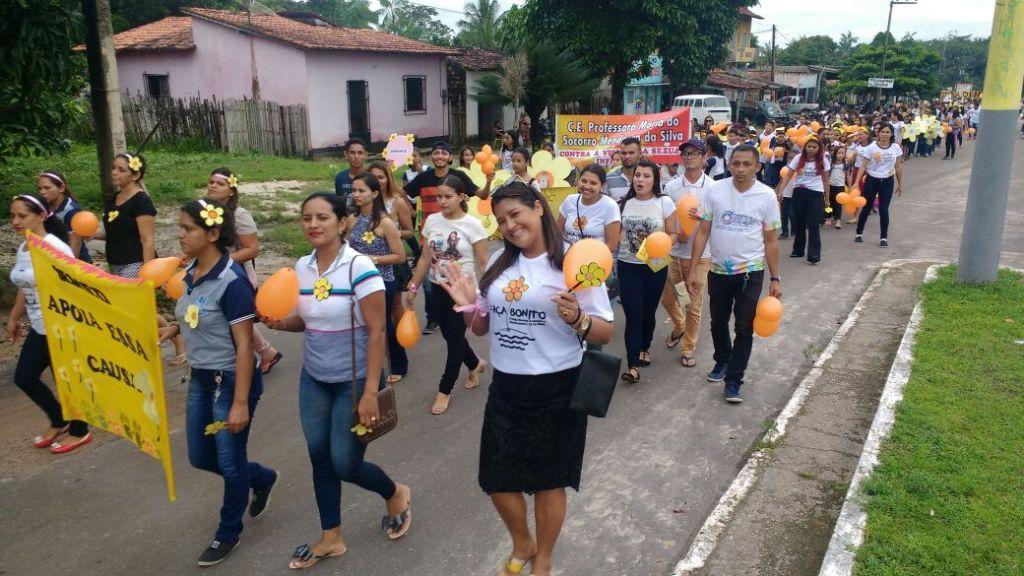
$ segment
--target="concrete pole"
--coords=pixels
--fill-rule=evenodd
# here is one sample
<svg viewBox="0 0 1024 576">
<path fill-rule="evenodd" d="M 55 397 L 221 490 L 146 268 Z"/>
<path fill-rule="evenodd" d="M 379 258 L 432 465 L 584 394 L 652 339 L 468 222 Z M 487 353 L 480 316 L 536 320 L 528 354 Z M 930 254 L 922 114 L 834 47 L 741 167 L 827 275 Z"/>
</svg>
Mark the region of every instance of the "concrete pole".
<svg viewBox="0 0 1024 576">
<path fill-rule="evenodd" d="M 1024 73 L 1024 0 L 999 0 L 996 5 L 990 41 L 979 126 L 962 235 L 958 265 L 958 280 L 967 283 L 981 283 L 995 281 L 1001 250 L 1013 158 L 1014 142 L 1018 126 L 1017 112 Z"/>
<path fill-rule="evenodd" d="M 110 177 L 110 169 L 115 155 L 127 149 L 120 97 L 109 0 L 83 0 L 83 14 L 86 26 L 86 44 L 88 69 L 101 187 L 104 199 L 113 198 L 117 191 Z"/>
</svg>

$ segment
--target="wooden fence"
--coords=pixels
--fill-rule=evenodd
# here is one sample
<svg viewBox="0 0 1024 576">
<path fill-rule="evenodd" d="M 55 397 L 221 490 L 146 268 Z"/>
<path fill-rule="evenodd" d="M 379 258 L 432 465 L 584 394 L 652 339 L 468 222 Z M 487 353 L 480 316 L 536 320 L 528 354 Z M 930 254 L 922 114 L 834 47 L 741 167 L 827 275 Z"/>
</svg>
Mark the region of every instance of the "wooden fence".
<svg viewBox="0 0 1024 576">
<path fill-rule="evenodd" d="M 249 100 L 242 100 L 158 99 L 136 96 L 122 96 L 122 108 L 126 133 L 130 141 L 140 143 L 160 121 L 151 141 L 159 143 L 169 143 L 196 138 L 208 141 L 215 149 L 239 153 L 258 153 L 281 156 L 307 156 L 309 152 L 308 122 L 305 105 L 282 106 L 274 102 Z"/>
</svg>

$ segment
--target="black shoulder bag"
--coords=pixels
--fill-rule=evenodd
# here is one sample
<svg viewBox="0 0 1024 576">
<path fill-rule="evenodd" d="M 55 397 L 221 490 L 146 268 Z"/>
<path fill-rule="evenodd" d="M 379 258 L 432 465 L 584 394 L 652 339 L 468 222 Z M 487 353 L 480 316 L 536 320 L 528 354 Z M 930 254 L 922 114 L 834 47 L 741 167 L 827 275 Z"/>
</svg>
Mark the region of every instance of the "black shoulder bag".
<svg viewBox="0 0 1024 576">
<path fill-rule="evenodd" d="M 622 361 L 619 357 L 599 351 L 587 349 L 584 345 L 584 340 L 580 338 L 580 344 L 584 349 L 582 362 L 570 403 L 570 407 L 573 411 L 596 417 L 606 417 L 618 379 Z"/>
</svg>

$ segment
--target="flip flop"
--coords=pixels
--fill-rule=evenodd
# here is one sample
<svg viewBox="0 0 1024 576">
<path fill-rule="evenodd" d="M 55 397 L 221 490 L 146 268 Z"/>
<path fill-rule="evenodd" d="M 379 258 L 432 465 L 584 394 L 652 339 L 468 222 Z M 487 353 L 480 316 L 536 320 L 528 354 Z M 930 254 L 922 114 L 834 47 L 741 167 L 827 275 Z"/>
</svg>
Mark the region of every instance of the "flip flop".
<svg viewBox="0 0 1024 576">
<path fill-rule="evenodd" d="M 168 366 L 179 366 L 183 364 L 187 361 L 187 355 L 184 353 L 179 354 L 167 357 L 165 360 Z"/>
<path fill-rule="evenodd" d="M 404 379 L 405 375 L 392 374 L 387 377 L 386 381 L 389 384 L 396 384 L 400 382 Z"/>
<path fill-rule="evenodd" d="M 269 374 L 272 369 L 280 362 L 284 355 L 280 352 L 277 352 L 271 360 L 261 367 L 261 374 L 265 375 Z"/>
<path fill-rule="evenodd" d="M 521 559 L 510 555 L 510 556 L 503 568 L 503 573 L 515 576 L 519 575 L 525 569 L 526 565 L 533 561 L 533 557 Z"/>
<path fill-rule="evenodd" d="M 621 375 L 622 380 L 628 383 L 636 383 L 640 381 L 640 377 L 638 368 L 632 367 L 626 372 Z"/>
<path fill-rule="evenodd" d="M 323 559 L 342 556 L 347 552 L 347 546 L 344 551 L 319 555 L 312 553 L 310 546 L 304 543 L 293 552 L 292 559 L 289 563 L 289 568 L 295 570 L 305 569 L 313 566 Z"/>
<path fill-rule="evenodd" d="M 407 487 L 409 494 L 406 504 L 406 508 L 396 516 L 390 518 L 386 515 L 382 517 L 381 523 L 381 527 L 388 539 L 393 541 L 401 538 L 407 534 L 411 526 L 411 488 Z"/>
<path fill-rule="evenodd" d="M 70 425 L 68 424 L 61 428 L 54 434 L 51 436 L 35 436 L 33 439 L 34 447 L 38 449 L 47 448 L 51 446 L 59 437 L 67 433 Z"/>
<path fill-rule="evenodd" d="M 448 411 L 451 399 L 451 396 L 449 395 L 446 400 L 444 404 L 443 408 L 438 409 L 436 406 L 436 399 L 435 401 L 435 405 L 432 406 L 430 410 L 433 415 L 443 415 Z"/>
<path fill-rule="evenodd" d="M 640 367 L 647 367 L 651 365 L 652 361 L 651 356 L 649 351 L 641 352 L 640 361 Z M 647 355 L 645 360 L 644 355 Z"/>
<path fill-rule="evenodd" d="M 471 371 L 464 386 L 467 389 L 472 389 L 477 388 L 480 384 L 480 376 L 486 371 L 487 365 L 484 361 L 480 360 L 477 367 Z"/>
<path fill-rule="evenodd" d="M 685 356 L 681 356 L 680 360 L 681 366 L 689 368 L 696 366 L 696 361 L 693 357 Z"/>
<path fill-rule="evenodd" d="M 684 334 L 682 332 L 678 333 L 673 330 L 666 341 L 666 347 L 670 349 L 676 347 L 680 342 Z"/>
<path fill-rule="evenodd" d="M 70 438 L 78 438 L 67 442 L 54 441 L 50 446 L 50 450 L 52 454 L 63 454 L 71 451 L 90 443 L 92 439 L 92 433 L 90 432 L 84 436 L 79 438 L 75 437 Z"/>
</svg>

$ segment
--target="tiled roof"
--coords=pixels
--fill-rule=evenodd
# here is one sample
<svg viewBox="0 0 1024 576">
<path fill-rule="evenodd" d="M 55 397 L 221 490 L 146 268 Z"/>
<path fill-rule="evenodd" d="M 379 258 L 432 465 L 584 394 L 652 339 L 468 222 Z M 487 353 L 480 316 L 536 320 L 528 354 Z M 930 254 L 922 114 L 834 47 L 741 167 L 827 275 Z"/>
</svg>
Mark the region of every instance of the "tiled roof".
<svg viewBox="0 0 1024 576">
<path fill-rule="evenodd" d="M 741 7 L 737 10 L 741 16 L 745 16 L 750 17 L 756 19 L 763 19 L 763 17 L 753 12 L 747 7 Z"/>
<path fill-rule="evenodd" d="M 472 48 L 461 50 L 461 54 L 450 58 L 456 62 L 466 70 L 475 71 L 489 71 L 497 69 L 505 57 L 502 53 L 494 51 Z"/>
<path fill-rule="evenodd" d="M 708 75 L 706 82 L 707 85 L 716 87 L 742 90 L 757 89 L 764 88 L 766 82 L 753 79 L 745 78 L 731 74 L 721 70 L 712 70 Z"/>
<path fill-rule="evenodd" d="M 240 29 L 249 30 L 259 35 L 285 42 L 307 50 L 337 50 L 384 53 L 437 55 L 455 55 L 458 51 L 375 30 L 337 27 L 314 26 L 279 16 L 199 8 L 183 8 L 183 12 L 194 17 Z"/>
<path fill-rule="evenodd" d="M 113 39 L 116 51 L 190 51 L 195 49 L 190 17 L 169 17 L 116 34 Z"/>
</svg>

